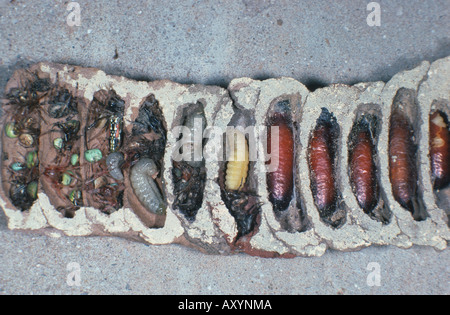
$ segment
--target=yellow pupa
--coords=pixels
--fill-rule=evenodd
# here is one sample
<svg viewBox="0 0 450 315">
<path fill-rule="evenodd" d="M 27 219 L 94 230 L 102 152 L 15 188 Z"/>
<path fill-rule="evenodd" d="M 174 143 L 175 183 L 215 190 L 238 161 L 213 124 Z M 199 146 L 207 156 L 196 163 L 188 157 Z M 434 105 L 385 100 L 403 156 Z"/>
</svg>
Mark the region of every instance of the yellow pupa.
<svg viewBox="0 0 450 315">
<path fill-rule="evenodd" d="M 227 134 L 228 161 L 227 166 L 225 181 L 225 188 L 229 191 L 236 191 L 242 189 L 244 186 L 247 178 L 249 167 L 249 153 L 248 144 L 244 134 L 236 129 L 231 132 Z"/>
</svg>

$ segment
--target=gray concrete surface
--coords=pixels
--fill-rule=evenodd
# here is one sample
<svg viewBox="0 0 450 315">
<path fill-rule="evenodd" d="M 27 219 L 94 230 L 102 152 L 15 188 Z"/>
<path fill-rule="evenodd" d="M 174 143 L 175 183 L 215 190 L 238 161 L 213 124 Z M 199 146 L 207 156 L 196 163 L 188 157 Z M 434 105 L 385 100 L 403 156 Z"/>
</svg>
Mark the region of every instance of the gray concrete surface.
<svg viewBox="0 0 450 315">
<path fill-rule="evenodd" d="M 450 54 L 450 0 L 420 1 L 416 0 L 377 1 L 381 7 L 381 27 L 369 27 L 366 22 L 368 1 L 357 0 L 325 1 L 242 0 L 204 1 L 95 1 L 79 0 L 81 11 L 81 26 L 72 28 L 67 25 L 68 1 L 32 0 L 0 1 L 0 91 L 14 70 L 36 61 L 49 61 L 101 68 L 109 73 L 145 80 L 168 79 L 183 83 L 215 84 L 226 87 L 232 78 L 247 76 L 257 79 L 290 75 L 313 89 L 332 83 L 355 83 L 363 81 L 388 80 L 397 72 L 412 68 L 423 60 L 433 61 Z M 406 250 L 389 247 L 374 247 L 353 253 L 329 252 L 320 258 L 264 259 L 240 255 L 226 257 L 210 256 L 179 246 L 149 246 L 116 238 L 87 238 L 49 237 L 33 233 L 7 230 L 5 216 L 0 213 L 0 294 L 295 294 L 449 294 L 449 249 L 439 253 L 430 248 L 416 247 Z M 67 265 L 72 262 L 80 264 L 81 286 L 69 286 Z M 380 286 L 370 286 L 374 269 L 366 269 L 371 262 L 379 264 Z"/>
</svg>

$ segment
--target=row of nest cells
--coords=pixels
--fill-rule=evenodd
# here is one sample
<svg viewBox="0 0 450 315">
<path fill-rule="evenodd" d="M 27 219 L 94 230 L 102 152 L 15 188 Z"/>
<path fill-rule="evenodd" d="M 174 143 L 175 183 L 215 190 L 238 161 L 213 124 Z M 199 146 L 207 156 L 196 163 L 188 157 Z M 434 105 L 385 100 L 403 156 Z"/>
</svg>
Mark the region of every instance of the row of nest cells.
<svg viewBox="0 0 450 315">
<path fill-rule="evenodd" d="M 393 102 L 389 132 L 389 156 L 390 180 L 394 198 L 401 206 L 411 212 L 415 220 L 425 220 L 426 213 L 418 187 L 417 131 L 412 117 L 405 108 L 417 106 L 414 91 L 400 88 Z M 340 128 L 334 115 L 324 107 L 310 136 L 308 147 L 308 162 L 311 181 L 310 185 L 316 206 L 322 219 L 337 227 L 341 223 L 332 219 L 342 203 L 338 186 L 336 169 L 339 146 Z M 377 113 L 361 112 L 355 121 L 349 137 L 349 172 L 352 189 L 361 208 L 369 215 L 382 221 L 386 220 L 377 211 L 380 201 L 380 181 L 378 168 L 377 145 L 380 128 L 380 119 Z M 135 160 L 131 161 L 130 181 L 136 196 L 149 212 L 160 214 L 165 213 L 166 202 L 161 185 L 150 180 L 159 171 L 154 162 L 161 159 L 166 137 L 162 114 L 156 99 L 143 103 L 132 133 L 141 143 L 148 131 L 161 135 L 158 140 L 164 140 L 156 154 L 147 148 L 156 141 L 148 141 L 136 149 Z M 278 159 L 278 168 L 266 174 L 270 201 L 277 212 L 283 212 L 288 208 L 295 194 L 295 128 L 292 118 L 289 101 L 280 101 L 274 107 L 274 111 L 267 120 L 268 127 L 278 127 L 278 142 L 273 142 L 271 131 L 267 135 L 267 151 L 272 158 L 265 163 L 271 164 L 273 159 Z M 260 204 L 256 195 L 249 184 L 249 149 L 247 137 L 235 129 L 228 161 L 225 166 L 222 183 L 222 198 L 237 222 L 241 234 L 245 235 L 253 229 Z M 205 160 L 173 162 L 174 208 L 180 210 L 188 220 L 193 220 L 202 203 L 206 177 Z M 433 184 L 436 191 L 445 188 L 450 184 L 450 134 L 448 117 L 444 106 L 444 110 L 434 110 L 430 115 L 430 161 Z M 101 121 L 107 121 L 108 133 L 106 167 L 113 163 L 115 168 L 107 167 L 115 181 L 122 182 L 124 177 L 112 173 L 123 167 L 123 142 L 119 120 L 123 117 L 123 103 L 113 91 L 108 91 L 105 99 L 99 102 L 99 117 L 91 117 L 93 131 Z M 49 104 L 49 116 L 53 118 L 76 117 L 76 101 L 64 91 L 55 93 L 57 101 Z M 187 107 L 183 115 L 183 125 L 195 133 L 198 128 L 203 133 L 206 126 L 206 121 L 202 104 L 198 103 Z M 11 94 L 10 99 L 18 99 L 12 107 L 27 109 L 40 107 L 37 93 L 22 93 L 16 97 Z M 66 135 L 81 132 L 78 124 L 70 134 L 64 130 L 68 122 L 55 124 L 64 132 L 63 142 L 67 145 L 54 146 L 60 151 L 68 146 L 69 140 Z M 36 198 L 37 185 L 16 185 L 27 188 L 13 190 L 21 192 L 18 196 L 32 195 L 31 202 Z M 5 124 L 5 134 L 11 138 L 18 137 L 15 127 L 16 123 Z M 68 197 L 72 204 L 75 199 L 80 201 L 75 206 L 81 206 L 81 190 L 78 198 Z M 90 157 L 85 156 L 87 162 L 99 162 L 103 157 L 90 161 Z M 30 156 L 30 166 L 35 165 L 34 156 Z M 57 115 L 52 112 L 56 103 L 58 111 Z M 86 140 L 90 131 L 85 127 Z M 41 88 L 44 95 L 49 88 Z M 277 148 L 271 148 L 273 143 L 278 144 Z M 105 186 L 118 187 L 113 183 Z M 98 149 L 85 151 L 91 153 Z M 121 159 L 112 159 L 120 155 Z M 114 207 L 120 208 L 121 204 Z"/>
<path fill-rule="evenodd" d="M 393 102 L 389 125 L 389 177 L 394 198 L 402 207 L 410 212 L 416 221 L 426 220 L 427 214 L 419 189 L 419 178 L 416 136 L 417 131 L 413 121 L 405 107 L 412 107 L 416 104 L 414 90 L 400 89 Z M 313 194 L 315 204 L 323 221 L 336 227 L 340 225 L 341 221 L 333 219 L 342 202 L 336 178 L 337 174 L 336 169 L 339 146 L 340 128 L 334 114 L 322 107 L 322 111 L 310 136 L 307 155 L 310 175 L 310 187 Z M 358 203 L 365 213 L 384 223 L 388 221 L 388 215 L 379 209 L 380 201 L 380 185 L 379 166 L 377 154 L 377 144 L 380 131 L 380 117 L 375 113 L 362 112 L 358 114 L 349 136 L 348 159 L 348 168 L 351 187 Z M 282 101 L 275 105 L 273 113 L 267 121 L 269 127 L 278 127 L 278 148 L 272 148 L 271 131 L 267 135 L 267 153 L 274 159 L 278 159 L 278 168 L 266 174 L 269 199 L 275 211 L 282 212 L 288 208 L 294 195 L 295 185 L 294 173 L 295 163 L 295 129 L 291 117 L 289 101 Z M 430 145 L 430 164 L 434 190 L 442 190 L 450 185 L 450 129 L 448 117 L 444 110 L 434 110 L 430 114 L 429 137 Z M 226 169 L 225 189 L 230 192 L 245 189 L 248 173 L 248 144 L 244 135 L 235 130 L 235 149 Z M 246 147 L 245 160 L 237 161 L 238 147 Z M 271 164 L 271 159 L 266 164 Z"/>
</svg>

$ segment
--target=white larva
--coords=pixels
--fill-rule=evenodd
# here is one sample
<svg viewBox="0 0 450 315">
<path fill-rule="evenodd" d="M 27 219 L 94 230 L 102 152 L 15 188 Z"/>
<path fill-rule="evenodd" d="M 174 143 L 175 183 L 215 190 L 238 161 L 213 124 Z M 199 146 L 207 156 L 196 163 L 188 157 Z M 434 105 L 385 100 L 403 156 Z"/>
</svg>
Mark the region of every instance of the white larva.
<svg viewBox="0 0 450 315">
<path fill-rule="evenodd" d="M 160 191 L 158 186 L 153 178 L 158 172 L 157 166 L 154 161 L 148 158 L 144 158 L 131 168 L 130 178 L 131 184 L 135 194 L 144 207 L 149 211 L 155 214 L 162 215 L 166 213 L 166 208 L 167 206 Z"/>
</svg>

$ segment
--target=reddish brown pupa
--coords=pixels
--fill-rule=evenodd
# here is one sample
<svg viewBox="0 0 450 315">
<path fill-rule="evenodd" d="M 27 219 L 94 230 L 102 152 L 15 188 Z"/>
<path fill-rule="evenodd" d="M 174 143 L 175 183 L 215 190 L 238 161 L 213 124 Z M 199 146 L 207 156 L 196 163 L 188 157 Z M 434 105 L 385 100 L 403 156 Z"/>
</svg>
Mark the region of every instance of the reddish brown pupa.
<svg viewBox="0 0 450 315">
<path fill-rule="evenodd" d="M 389 135 L 389 161 L 390 179 L 392 187 L 392 192 L 395 199 L 401 206 L 411 212 L 413 216 L 416 220 L 423 220 L 427 217 L 424 211 L 424 207 L 418 191 L 417 151 L 417 147 L 414 141 L 415 137 L 413 125 L 405 113 L 405 108 L 414 104 L 414 95 L 406 89 L 401 89 L 398 93 L 394 100 L 394 109 L 391 113 Z"/>
<path fill-rule="evenodd" d="M 311 187 L 316 205 L 322 218 L 329 218 L 337 209 L 337 202 L 338 196 L 335 178 L 335 167 L 336 145 L 336 141 L 338 134 L 338 128 L 335 117 L 326 109 L 323 107 L 321 115 L 318 120 L 309 142 L 309 160 L 311 179 Z"/>
<path fill-rule="evenodd" d="M 271 159 L 265 164 L 270 164 L 277 160 L 278 168 L 267 173 L 267 182 L 269 193 L 269 199 L 276 211 L 283 211 L 287 209 L 292 199 L 294 183 L 293 171 L 294 163 L 294 137 L 291 120 L 288 113 L 289 101 L 282 101 L 277 104 L 277 111 L 269 118 L 269 127 L 267 141 L 268 153 L 271 154 Z M 278 127 L 278 139 L 277 144 L 278 148 L 272 148 L 272 127 Z"/>
<path fill-rule="evenodd" d="M 366 213 L 370 214 L 374 209 L 378 203 L 379 199 L 379 188 L 377 176 L 377 171 L 375 161 L 375 150 L 374 141 L 371 129 L 371 123 L 369 120 L 377 119 L 375 117 L 370 115 L 369 117 L 364 116 L 354 124 L 351 134 L 351 144 L 349 150 L 350 179 L 353 191 L 357 199 L 359 205 Z"/>
<path fill-rule="evenodd" d="M 430 153 L 432 177 L 434 189 L 442 189 L 447 187 L 450 183 L 450 128 L 447 115 L 441 111 L 435 111 L 430 117 Z"/>
</svg>

